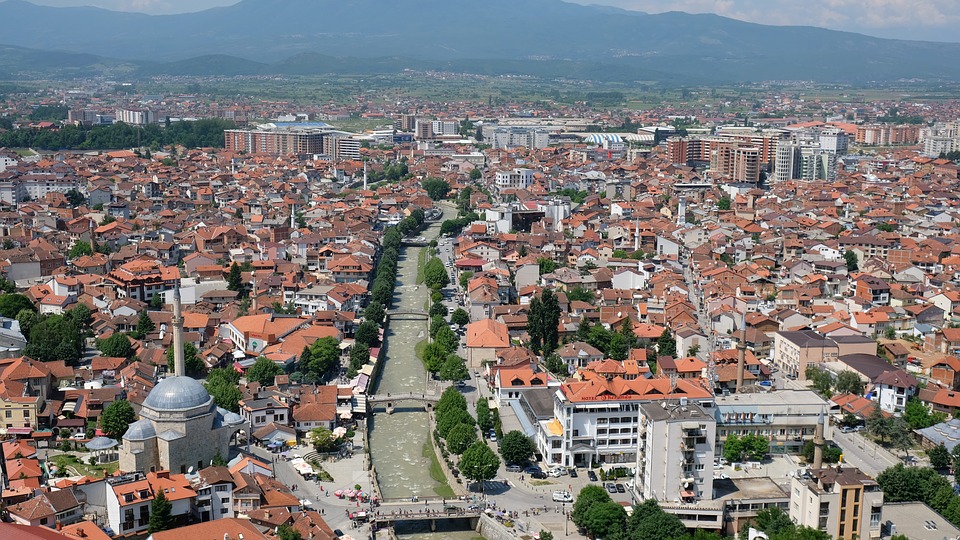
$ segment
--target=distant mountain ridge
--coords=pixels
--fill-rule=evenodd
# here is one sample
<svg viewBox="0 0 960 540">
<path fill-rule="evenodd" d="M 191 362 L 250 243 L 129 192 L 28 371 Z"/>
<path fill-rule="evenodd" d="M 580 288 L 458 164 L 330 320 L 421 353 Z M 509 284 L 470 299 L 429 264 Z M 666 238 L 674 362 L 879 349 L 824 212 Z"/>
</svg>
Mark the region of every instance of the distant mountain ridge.
<svg viewBox="0 0 960 540">
<path fill-rule="evenodd" d="M 582 78 L 628 81 L 651 77 L 697 82 L 716 81 L 750 81 L 778 79 L 865 82 L 914 78 L 960 80 L 960 44 L 890 40 L 810 27 L 776 27 L 743 22 L 714 15 L 694 15 L 677 12 L 650 14 L 600 6 L 587 6 L 554 0 L 393 0 L 245 0 L 231 6 L 177 15 L 144 15 L 88 7 L 60 8 L 34 5 L 23 0 L 0 1 L 0 20 L 5 22 L 0 42 L 18 47 L 125 60 L 143 67 L 143 73 L 208 75 L 303 72 L 318 68 L 367 72 L 370 68 L 391 71 L 412 66 L 462 68 L 561 76 L 568 71 L 592 76 Z"/>
</svg>

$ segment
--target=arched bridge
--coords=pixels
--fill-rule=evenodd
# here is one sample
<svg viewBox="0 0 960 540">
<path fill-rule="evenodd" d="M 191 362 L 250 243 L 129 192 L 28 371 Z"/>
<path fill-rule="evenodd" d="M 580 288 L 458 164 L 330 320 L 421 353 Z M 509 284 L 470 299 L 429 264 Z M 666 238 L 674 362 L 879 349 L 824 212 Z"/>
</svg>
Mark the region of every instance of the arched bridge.
<svg viewBox="0 0 960 540">
<path fill-rule="evenodd" d="M 427 410 L 431 410 L 436 404 L 439 399 L 438 395 L 426 393 L 401 393 L 397 394 L 390 394 L 370 395 L 366 397 L 366 403 L 370 406 L 378 404 L 385 404 L 388 415 L 393 412 L 396 403 L 407 401 L 414 401 L 422 403 Z"/>
<path fill-rule="evenodd" d="M 393 309 L 386 312 L 387 318 L 395 320 L 429 320 L 430 316 L 428 312 L 424 310 L 402 309 Z"/>
</svg>

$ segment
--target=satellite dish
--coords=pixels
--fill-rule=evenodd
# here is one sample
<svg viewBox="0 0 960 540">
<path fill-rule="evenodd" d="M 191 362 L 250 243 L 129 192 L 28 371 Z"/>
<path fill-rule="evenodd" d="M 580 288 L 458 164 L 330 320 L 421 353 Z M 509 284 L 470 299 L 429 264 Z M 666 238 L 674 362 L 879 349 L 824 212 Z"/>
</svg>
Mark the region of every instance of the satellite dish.
<svg viewBox="0 0 960 540">
<path fill-rule="evenodd" d="M 194 467 L 192 466 L 188 468 L 187 473 L 189 474 L 193 474 L 194 470 Z"/>
</svg>

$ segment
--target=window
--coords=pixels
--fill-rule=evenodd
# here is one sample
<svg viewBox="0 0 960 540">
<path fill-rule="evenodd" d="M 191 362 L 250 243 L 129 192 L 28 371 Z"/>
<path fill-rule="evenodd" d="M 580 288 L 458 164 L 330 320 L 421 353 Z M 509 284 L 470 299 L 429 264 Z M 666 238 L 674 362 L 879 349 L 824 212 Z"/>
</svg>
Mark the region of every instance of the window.
<svg viewBox="0 0 960 540">
<path fill-rule="evenodd" d="M 12 416 L 12 411 L 10 410 L 6 410 L 5 413 L 6 418 L 11 418 Z"/>
<path fill-rule="evenodd" d="M 221 514 L 222 515 L 227 514 L 229 509 L 227 508 L 221 508 L 220 512 Z"/>
<path fill-rule="evenodd" d="M 878 508 L 876 508 L 871 511 L 870 518 L 870 528 L 877 528 L 880 526 L 881 514 L 881 510 Z"/>
<path fill-rule="evenodd" d="M 215 491 L 220 492 L 224 492 L 228 491 L 229 486 L 225 485 L 216 485 L 215 487 Z"/>
</svg>

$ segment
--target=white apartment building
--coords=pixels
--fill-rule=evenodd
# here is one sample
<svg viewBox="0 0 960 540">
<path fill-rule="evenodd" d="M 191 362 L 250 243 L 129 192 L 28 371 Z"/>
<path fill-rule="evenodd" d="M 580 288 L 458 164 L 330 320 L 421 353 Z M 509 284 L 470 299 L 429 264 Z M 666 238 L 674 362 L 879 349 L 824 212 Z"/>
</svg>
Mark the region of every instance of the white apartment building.
<svg viewBox="0 0 960 540">
<path fill-rule="evenodd" d="M 501 171 L 496 173 L 495 181 L 497 188 L 501 190 L 508 189 L 526 189 L 533 183 L 534 175 L 534 170 L 523 168 L 516 168 L 511 171 Z"/>
<path fill-rule="evenodd" d="M 688 405 L 712 406 L 713 396 L 703 388 L 687 380 L 677 380 L 674 387 L 667 378 L 626 380 L 619 377 L 605 378 L 591 372 L 582 372 L 585 380 L 571 380 L 563 383 L 554 395 L 554 419 L 539 422 L 536 444 L 546 463 L 567 466 L 588 466 L 593 462 L 610 464 L 617 463 L 636 463 L 640 430 L 639 413 L 641 404 L 667 402 L 675 405 L 685 398 Z"/>
<path fill-rule="evenodd" d="M 770 454 L 798 453 L 806 441 L 812 439 L 821 413 L 830 414 L 831 405 L 811 390 L 784 390 L 775 392 L 750 394 L 734 394 L 716 397 L 713 412 L 716 424 L 716 454 L 721 455 L 726 439 L 731 435 L 743 436 L 751 434 L 763 436 L 770 440 Z M 832 428 L 828 424 L 825 428 L 825 437 L 830 438 Z"/>
<path fill-rule="evenodd" d="M 637 500 L 653 498 L 662 501 L 680 501 L 693 504 L 700 499 L 713 499 L 713 469 L 715 450 L 716 423 L 710 410 L 682 399 L 675 403 L 660 402 L 641 404 L 639 414 L 639 438 L 634 487 Z"/>
</svg>

